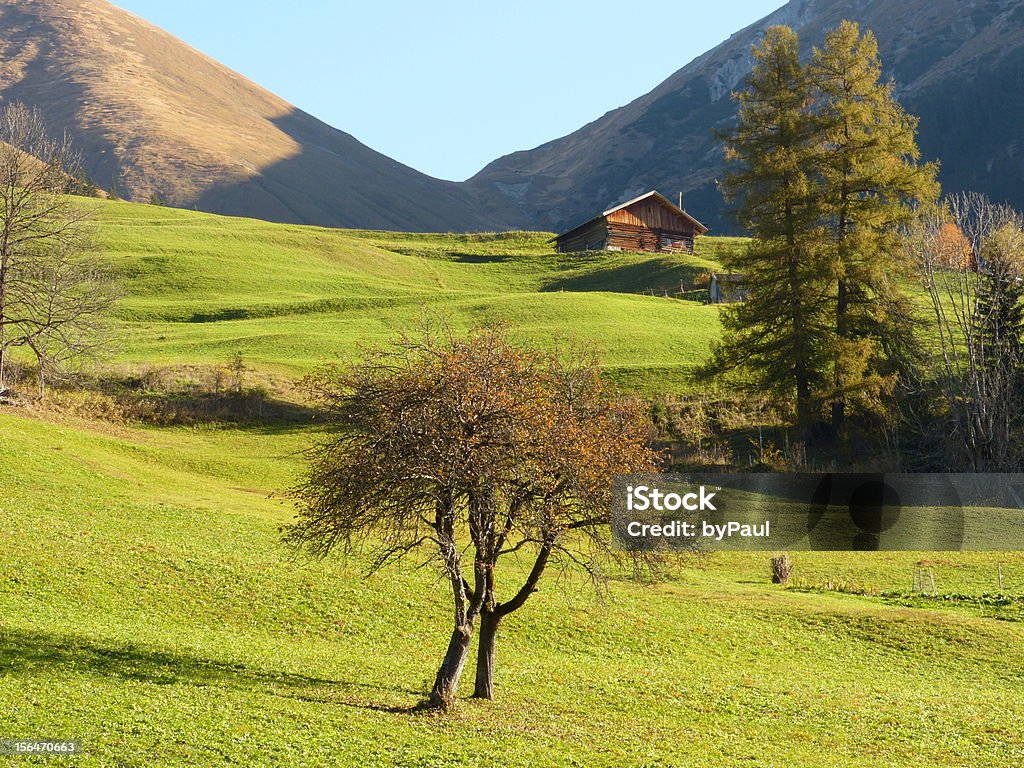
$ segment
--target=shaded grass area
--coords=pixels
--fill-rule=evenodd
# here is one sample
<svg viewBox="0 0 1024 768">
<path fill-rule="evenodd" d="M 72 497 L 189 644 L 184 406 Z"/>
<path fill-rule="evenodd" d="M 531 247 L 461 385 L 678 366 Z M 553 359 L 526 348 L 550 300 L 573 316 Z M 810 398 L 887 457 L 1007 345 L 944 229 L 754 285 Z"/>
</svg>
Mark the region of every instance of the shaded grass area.
<svg viewBox="0 0 1024 768">
<path fill-rule="evenodd" d="M 396 765 L 819 766 L 825 752 L 834 766 L 929 765 L 1008 766 L 1024 758 L 1024 676 L 1016 660 L 1024 624 L 993 620 L 977 607 L 952 604 L 915 607 L 831 591 L 801 591 L 770 586 L 766 556 L 722 553 L 682 562 L 668 581 L 650 587 L 614 580 L 607 601 L 597 600 L 578 573 L 548 583 L 501 629 L 496 702 L 463 701 L 450 718 L 417 711 L 447 640 L 448 602 L 438 573 L 410 565 L 364 579 L 361 556 L 317 563 L 292 556 L 278 545 L 278 527 L 292 512 L 279 493 L 295 480 L 310 427 L 263 432 L 212 427 L 126 428 L 69 418 L 63 425 L 0 413 L 5 448 L 0 486 L 0 604 L 0 705 L 2 734 L 83 737 L 83 765 Z M 921 555 L 912 553 L 797 553 L 795 574 L 811 582 L 859 579 L 885 590 L 906 588 Z M 1003 562 L 1007 591 L 1024 592 L 1024 557 L 1018 554 L 948 554 L 930 561 L 949 592 L 978 593 L 991 588 L 997 562 Z M 527 562 L 499 575 L 499 590 L 510 590 Z"/>
</svg>

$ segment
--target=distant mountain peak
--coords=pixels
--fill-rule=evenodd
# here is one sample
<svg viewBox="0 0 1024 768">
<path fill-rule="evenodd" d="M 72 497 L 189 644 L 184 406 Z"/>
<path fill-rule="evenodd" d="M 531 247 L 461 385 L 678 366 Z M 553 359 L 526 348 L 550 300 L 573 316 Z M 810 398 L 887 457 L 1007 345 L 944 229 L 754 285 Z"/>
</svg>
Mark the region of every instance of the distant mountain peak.
<svg viewBox="0 0 1024 768">
<path fill-rule="evenodd" d="M 428 177 L 365 146 L 350 135 L 322 123 L 160 29 L 104 0 L 0 0 L 0 98 L 39 106 L 53 131 L 68 130 L 85 156 L 87 171 L 98 184 L 132 200 L 146 200 L 155 195 L 177 206 L 280 221 L 354 227 L 432 230 L 488 229 L 505 223 L 493 212 L 483 213 L 478 202 L 458 185 Z"/>
<path fill-rule="evenodd" d="M 886 75 L 895 79 L 898 96 L 910 112 L 920 117 L 919 142 L 925 157 L 942 161 L 941 179 L 946 190 L 974 189 L 1024 208 L 1024 152 L 1019 151 L 1019 127 L 1024 120 L 1024 0 L 793 0 L 683 67 L 650 92 L 559 139 L 494 161 L 467 182 L 482 196 L 498 196 L 515 189 L 505 200 L 526 225 L 558 230 L 637 190 L 656 188 L 670 196 L 684 191 L 689 209 L 720 233 L 730 228 L 714 183 L 723 173 L 723 159 L 712 130 L 733 121 L 736 107 L 729 95 L 740 87 L 753 65 L 751 50 L 768 26 L 782 24 L 795 27 L 807 49 L 822 42 L 826 31 L 848 17 L 877 34 Z"/>
<path fill-rule="evenodd" d="M 562 138 L 499 158 L 463 184 L 434 179 L 370 149 L 350 135 L 325 124 L 143 20 L 102 0 L 0 0 L 0 98 L 39 106 L 53 130 L 69 130 L 84 154 L 89 175 L 100 185 L 134 201 L 156 196 L 181 207 L 290 222 L 365 228 L 456 231 L 520 228 L 559 230 L 652 188 L 672 198 L 683 191 L 688 209 L 717 233 L 730 231 L 714 181 L 723 174 L 722 153 L 712 133 L 736 117 L 731 97 L 752 67 L 751 48 L 770 24 L 795 26 L 805 46 L 820 44 L 826 31 L 849 17 L 875 32 L 886 69 L 907 109 L 921 118 L 919 137 L 924 157 L 942 161 L 941 179 L 947 190 L 973 189 L 1024 208 L 1024 154 L 1018 132 L 1024 115 L 1024 0 L 793 0 L 682 67 L 653 90 Z"/>
</svg>

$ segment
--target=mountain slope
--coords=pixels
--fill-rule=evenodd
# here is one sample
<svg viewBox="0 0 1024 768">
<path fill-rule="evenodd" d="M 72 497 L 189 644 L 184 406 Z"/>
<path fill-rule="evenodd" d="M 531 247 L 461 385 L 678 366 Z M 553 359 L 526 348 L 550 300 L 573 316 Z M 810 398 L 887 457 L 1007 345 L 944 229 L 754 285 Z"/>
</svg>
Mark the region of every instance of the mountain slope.
<svg viewBox="0 0 1024 768">
<path fill-rule="evenodd" d="M 177 206 L 296 223 L 412 230 L 488 229 L 505 225 L 500 210 L 484 215 L 468 192 L 454 183 L 430 178 L 366 147 L 351 136 L 322 123 L 157 28 L 103 0 L 0 0 L 0 94 L 5 101 L 20 101 L 40 107 L 51 127 L 70 131 L 85 156 L 87 170 L 97 183 L 133 200 L 147 200 L 154 194 Z"/>
<path fill-rule="evenodd" d="M 850 17 L 876 33 L 887 76 L 896 80 L 898 96 L 910 112 L 921 116 L 919 142 L 925 157 L 942 159 L 942 182 L 946 190 L 975 189 L 1019 206 L 1024 205 L 1024 148 L 1019 143 L 1019 127 L 1024 117 L 1024 0 L 794 0 L 687 65 L 649 93 L 570 134 L 529 151 L 518 152 L 496 160 L 466 183 L 480 195 L 516 208 L 519 225 L 562 230 L 623 199 L 655 187 L 667 195 L 686 192 L 686 207 L 719 233 L 728 229 L 714 181 L 722 175 L 721 149 L 711 132 L 729 124 L 736 112 L 730 96 L 752 67 L 751 48 L 770 24 L 787 24 L 797 29 L 805 46 L 821 44 L 825 31 Z"/>
<path fill-rule="evenodd" d="M 721 150 L 712 130 L 728 125 L 736 113 L 729 94 L 739 86 L 751 66 L 750 49 L 768 25 L 782 23 L 797 27 L 806 46 L 820 43 L 826 30 L 851 17 L 877 33 L 887 76 L 895 78 L 899 99 L 921 119 L 919 138 L 925 158 L 942 160 L 941 179 L 946 190 L 975 189 L 1024 208 L 1024 151 L 1017 138 L 1024 113 L 1024 0 L 794 0 L 681 69 L 651 92 L 558 140 L 498 159 L 464 184 L 433 179 L 372 150 L 350 135 L 326 125 L 153 26 L 103 0 L 0 0 L 0 98 L 39 106 L 53 128 L 69 130 L 84 153 L 88 173 L 98 184 L 132 200 L 148 200 L 155 195 L 176 206 L 277 221 L 347 227 L 429 231 L 471 231 L 519 228 L 562 230 L 617 202 L 655 187 L 671 197 L 683 190 L 686 207 L 718 234 L 730 231 L 714 181 L 722 176 Z"/>
</svg>

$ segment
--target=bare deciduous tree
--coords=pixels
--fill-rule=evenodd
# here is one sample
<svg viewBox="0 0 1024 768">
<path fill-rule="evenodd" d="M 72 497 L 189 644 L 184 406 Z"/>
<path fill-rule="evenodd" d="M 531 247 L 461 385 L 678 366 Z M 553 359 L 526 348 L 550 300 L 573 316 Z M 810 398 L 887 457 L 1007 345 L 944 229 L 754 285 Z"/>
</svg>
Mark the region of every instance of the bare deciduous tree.
<svg viewBox="0 0 1024 768">
<path fill-rule="evenodd" d="M 938 384 L 945 407 L 934 444 L 944 446 L 939 460 L 949 469 L 980 471 L 1019 471 L 1024 455 L 1020 440 L 1024 426 L 1024 408 L 1021 403 L 1024 366 L 1021 303 L 1024 274 L 1024 216 L 1008 207 L 995 204 L 976 192 L 950 196 L 945 207 L 926 214 L 907 235 L 906 244 L 920 267 L 930 299 L 932 323 L 938 335 L 937 363 L 930 372 Z"/>
<path fill-rule="evenodd" d="M 477 329 L 464 338 L 427 332 L 420 340 L 404 339 L 394 350 L 375 353 L 365 362 L 348 370 L 326 367 L 307 381 L 319 400 L 338 418 L 343 431 L 315 448 L 308 476 L 293 492 L 301 507 L 296 522 L 287 529 L 287 541 L 322 557 L 338 546 L 369 545 L 375 552 L 374 569 L 427 545 L 452 590 L 454 627 L 428 703 L 443 709 L 453 702 L 476 624 L 480 629 L 474 696 L 492 699 L 497 631 L 504 618 L 524 605 L 551 565 L 575 563 L 598 579 L 603 555 L 608 554 L 611 480 L 615 474 L 653 470 L 659 458 L 647 445 L 646 421 L 639 408 L 614 399 L 602 388 L 595 360 L 586 358 L 569 365 L 557 357 L 512 344 L 501 331 Z M 498 560 L 514 553 L 529 554 L 532 564 L 518 588 L 499 595 Z"/>
<path fill-rule="evenodd" d="M 4 390 L 6 362 L 13 347 L 27 347 L 36 357 L 41 392 L 48 370 L 83 357 L 99 348 L 103 315 L 116 297 L 110 283 L 88 257 L 92 246 L 87 210 L 70 197 L 82 178 L 79 161 L 67 137 L 50 139 L 40 112 L 15 103 L 0 108 L 0 391 Z"/>
</svg>

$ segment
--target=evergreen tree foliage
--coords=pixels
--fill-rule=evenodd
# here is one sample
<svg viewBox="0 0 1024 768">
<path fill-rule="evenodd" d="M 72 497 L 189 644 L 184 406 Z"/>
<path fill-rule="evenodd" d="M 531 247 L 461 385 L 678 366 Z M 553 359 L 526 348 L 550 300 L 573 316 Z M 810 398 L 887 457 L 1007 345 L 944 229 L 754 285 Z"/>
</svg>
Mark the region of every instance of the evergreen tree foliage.
<svg viewBox="0 0 1024 768">
<path fill-rule="evenodd" d="M 845 418 L 847 401 L 854 400 L 869 409 L 892 382 L 898 361 L 909 342 L 909 302 L 900 288 L 900 279 L 908 277 L 911 269 L 901 242 L 900 230 L 938 196 L 935 164 L 919 164 L 920 153 L 914 140 L 918 119 L 907 114 L 893 96 L 893 83 L 881 81 L 882 68 L 876 38 L 869 30 L 862 35 L 856 22 L 845 21 L 826 35 L 823 48 L 815 49 L 807 71 L 815 94 L 814 110 L 818 118 L 820 204 L 827 233 L 826 243 L 835 291 L 831 367 L 833 390 L 830 395 L 833 427 L 839 430 Z"/>
<path fill-rule="evenodd" d="M 1020 434 L 1024 426 L 1020 405 L 1024 400 L 1024 278 L 1021 273 L 1024 256 L 1024 233 L 1016 224 L 1006 224 L 989 237 L 982 248 L 979 279 L 972 323 L 975 381 L 989 407 L 978 414 L 987 423 L 981 425 L 987 435 L 997 436 L 981 446 L 985 466 L 1005 471 L 1018 468 L 1021 454 Z M 1002 435 L 1010 436 L 1009 440 L 998 439 Z"/>
<path fill-rule="evenodd" d="M 1024 256 L 1024 233 L 1012 225 L 1004 225 L 986 241 L 983 249 L 975 308 L 975 327 L 979 342 L 979 354 L 988 369 L 1009 363 L 1019 368 L 1024 362 L 1024 277 L 1022 273 L 1022 260 Z"/>
<path fill-rule="evenodd" d="M 900 230 L 939 195 L 934 164 L 921 164 L 915 141 L 917 119 L 908 115 L 893 97 L 892 84 L 883 82 L 875 37 L 844 21 L 805 64 L 800 61 L 798 36 L 790 27 L 772 26 L 754 52 L 755 63 L 744 90 L 735 96 L 739 103 L 738 127 L 721 135 L 730 166 L 721 188 L 740 222 L 752 235 L 750 247 L 727 262 L 728 269 L 744 274 L 748 301 L 723 310 L 724 335 L 706 372 L 746 371 L 749 386 L 772 391 L 795 405 L 797 424 L 807 429 L 831 403 L 833 427 L 841 428 L 849 402 L 868 412 L 876 410 L 881 396 L 892 386 L 902 353 L 911 343 L 910 304 L 898 285 L 911 272 L 901 245 Z"/>
<path fill-rule="evenodd" d="M 823 236 L 814 169 L 818 133 L 816 119 L 808 108 L 811 96 L 809 82 L 799 58 L 797 33 L 786 26 L 769 27 L 760 46 L 754 49 L 755 64 L 745 91 L 739 93 L 739 125 L 732 133 L 722 134 L 727 159 L 734 165 L 722 184 L 726 199 L 734 203 L 737 219 L 754 236 L 748 248 L 726 262 L 729 269 L 743 274 L 748 287 L 748 301 L 728 307 L 722 314 L 724 333 L 710 370 L 718 372 L 742 368 L 751 373 L 750 386 L 770 390 L 795 403 L 797 422 L 809 426 L 813 410 L 812 396 L 821 387 L 827 349 L 827 265 L 820 255 Z"/>
</svg>

